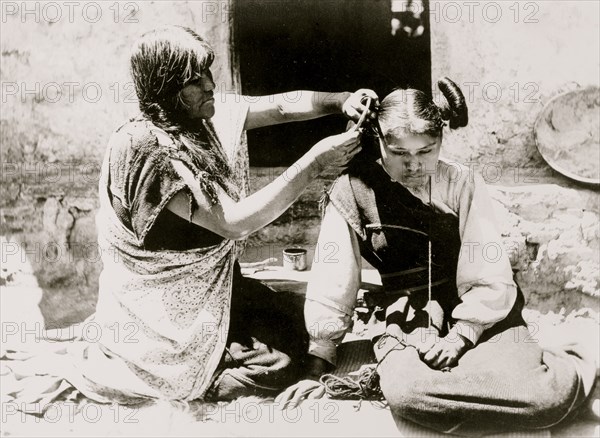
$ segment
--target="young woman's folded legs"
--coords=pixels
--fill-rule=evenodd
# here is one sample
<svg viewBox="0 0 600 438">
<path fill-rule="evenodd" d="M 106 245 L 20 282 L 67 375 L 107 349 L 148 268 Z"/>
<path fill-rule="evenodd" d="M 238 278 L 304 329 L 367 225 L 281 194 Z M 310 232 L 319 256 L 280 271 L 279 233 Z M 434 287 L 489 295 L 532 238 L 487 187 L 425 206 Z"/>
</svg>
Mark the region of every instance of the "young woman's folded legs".
<svg viewBox="0 0 600 438">
<path fill-rule="evenodd" d="M 534 429 L 552 426 L 563 419 L 586 398 L 572 357 L 564 351 L 543 350 L 530 335 L 526 327 L 521 326 L 509 329 L 469 350 L 460 360 L 459 364 L 448 371 L 433 370 L 421 360 L 415 348 L 398 346 L 392 351 L 386 351 L 398 342 L 392 336 L 386 339 L 389 348 L 384 347 L 378 357 L 381 361 L 378 368 L 381 387 L 393 414 L 438 431 L 473 435 L 518 429 Z"/>
</svg>

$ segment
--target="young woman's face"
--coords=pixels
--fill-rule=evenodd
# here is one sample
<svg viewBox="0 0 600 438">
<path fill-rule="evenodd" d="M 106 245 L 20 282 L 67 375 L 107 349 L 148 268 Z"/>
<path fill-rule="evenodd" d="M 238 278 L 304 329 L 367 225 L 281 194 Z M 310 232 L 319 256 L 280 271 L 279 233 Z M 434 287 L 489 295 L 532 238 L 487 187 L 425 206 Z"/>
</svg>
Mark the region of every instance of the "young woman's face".
<svg viewBox="0 0 600 438">
<path fill-rule="evenodd" d="M 386 170 L 394 180 L 408 187 L 417 187 L 425 185 L 429 175 L 434 176 L 436 170 L 441 144 L 441 137 L 434 137 L 427 135 L 407 135 L 392 131 L 385 135 L 385 143 L 380 142 L 382 161 Z"/>
<path fill-rule="evenodd" d="M 199 75 L 185 86 L 181 92 L 181 98 L 185 105 L 188 116 L 192 119 L 208 119 L 214 116 L 215 112 L 213 92 L 215 85 L 210 70 L 206 69 Z"/>
</svg>

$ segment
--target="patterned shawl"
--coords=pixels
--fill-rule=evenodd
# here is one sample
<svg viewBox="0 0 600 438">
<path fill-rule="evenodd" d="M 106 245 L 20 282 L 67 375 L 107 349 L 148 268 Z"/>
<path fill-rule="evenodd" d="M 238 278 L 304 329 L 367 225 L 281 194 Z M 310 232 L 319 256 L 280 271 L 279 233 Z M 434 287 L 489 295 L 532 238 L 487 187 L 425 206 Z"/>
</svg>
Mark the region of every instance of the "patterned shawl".
<svg viewBox="0 0 600 438">
<path fill-rule="evenodd" d="M 228 333 L 233 267 L 242 244 L 226 239 L 216 246 L 184 251 L 151 251 L 144 249 L 143 237 L 159 212 L 175 194 L 187 187 L 171 170 L 169 158 L 179 159 L 192 170 L 201 187 L 210 184 L 210 176 L 194 165 L 193 149 L 152 125 L 150 129 L 156 140 L 151 154 L 147 154 L 145 160 L 158 160 L 152 164 L 139 159 L 121 160 L 117 163 L 110 163 L 110 151 L 106 154 L 100 178 L 100 207 L 96 217 L 103 268 L 99 281 L 99 297 L 96 312 L 86 323 L 85 329 L 94 331 L 93 342 L 85 336 L 67 345 L 54 344 L 51 355 L 36 355 L 20 364 L 21 376 L 29 374 L 37 378 L 38 385 L 29 385 L 29 392 L 16 390 L 13 395 L 24 403 L 55 400 L 71 384 L 89 398 L 102 402 L 134 403 L 146 398 L 158 398 L 188 400 L 202 398 L 212 383 L 213 375 L 223 354 Z M 111 204 L 108 192 L 115 166 L 125 166 L 123 175 L 132 175 L 141 180 L 147 177 L 144 169 L 160 170 L 161 174 L 176 179 L 154 201 L 157 208 L 149 212 L 147 223 L 132 228 L 124 226 Z M 232 171 L 233 186 L 225 189 L 235 198 L 246 196 L 248 184 L 247 146 L 242 132 L 247 109 L 245 104 L 228 105 L 224 97 L 217 99 L 219 119 L 205 123 L 210 143 L 224 154 Z M 139 193 L 132 189 L 132 196 L 124 196 L 124 207 L 139 210 Z M 44 407 L 36 406 L 30 411 L 43 411 Z M 18 365 L 15 361 L 11 366 L 15 371 Z"/>
</svg>

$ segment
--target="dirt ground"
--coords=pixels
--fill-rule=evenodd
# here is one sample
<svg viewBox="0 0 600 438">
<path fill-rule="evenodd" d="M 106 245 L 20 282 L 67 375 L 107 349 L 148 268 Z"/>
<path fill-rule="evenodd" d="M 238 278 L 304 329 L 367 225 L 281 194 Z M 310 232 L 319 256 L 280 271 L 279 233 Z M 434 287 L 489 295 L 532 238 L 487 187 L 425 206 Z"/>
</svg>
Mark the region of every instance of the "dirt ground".
<svg viewBox="0 0 600 438">
<path fill-rule="evenodd" d="M 5 389 L 9 376 L 4 368 L 0 376 L 2 403 L 2 436 L 9 436 L 254 436 L 258 437 L 281 436 L 355 436 L 359 437 L 378 436 L 439 436 L 406 422 L 396 423 L 387 408 L 368 402 L 322 400 L 305 402 L 295 409 L 282 411 L 271 401 L 252 398 L 239 399 L 233 402 L 216 404 L 196 403 L 185 405 L 168 404 L 163 402 L 135 407 L 67 402 L 53 404 L 42 417 L 18 412 Z M 3 323 L 3 349 L 22 347 L 33 339 L 32 333 L 38 332 L 45 322 L 38 307 L 42 293 L 29 264 L 16 257 L 3 254 L 1 302 L 1 315 Z M 583 310 L 569 315 L 526 310 L 525 316 L 542 345 L 557 345 L 569 340 L 582 340 L 598 354 L 599 341 L 598 321 L 593 317 L 594 313 Z M 597 387 L 588 405 L 576 420 L 547 431 L 499 436 L 556 437 L 591 437 L 600 435 L 600 392 Z M 21 336 L 10 335 L 15 327 L 6 325 L 10 321 L 17 321 Z M 259 277 L 270 276 L 265 272 L 255 274 Z"/>
</svg>

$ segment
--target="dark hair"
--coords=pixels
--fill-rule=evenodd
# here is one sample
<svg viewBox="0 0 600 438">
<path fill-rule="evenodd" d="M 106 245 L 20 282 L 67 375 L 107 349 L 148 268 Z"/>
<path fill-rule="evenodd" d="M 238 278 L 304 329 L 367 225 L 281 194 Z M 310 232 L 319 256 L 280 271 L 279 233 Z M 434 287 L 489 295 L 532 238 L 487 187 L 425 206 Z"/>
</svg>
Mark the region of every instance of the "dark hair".
<svg viewBox="0 0 600 438">
<path fill-rule="evenodd" d="M 232 172 L 220 147 L 211 147 L 207 139 L 207 132 L 213 128 L 208 120 L 193 121 L 188 117 L 185 106 L 181 98 L 181 90 L 211 66 L 214 59 L 214 52 L 210 45 L 194 31 L 185 27 L 172 25 L 156 29 L 143 34 L 134 44 L 130 60 L 130 68 L 139 102 L 139 107 L 144 116 L 155 125 L 182 141 L 187 149 L 193 149 L 193 156 L 198 168 L 206 172 L 230 194 Z"/>
<path fill-rule="evenodd" d="M 377 113 L 377 117 L 383 136 L 391 130 L 400 130 L 400 135 L 428 135 L 434 137 L 442 136 L 443 129 L 446 125 L 445 121 L 449 121 L 450 128 L 455 129 L 466 126 L 468 122 L 468 109 L 463 95 L 459 87 L 448 78 L 444 77 L 437 82 L 443 98 L 439 99 L 440 103 L 436 104 L 431 96 L 422 91 L 410 88 L 394 90 L 383 99 Z M 379 133 L 373 123 L 369 123 L 361 140 L 363 147 L 362 151 L 352 160 L 352 165 L 360 166 L 364 161 L 374 161 L 381 158 L 380 150 Z"/>
<path fill-rule="evenodd" d="M 167 26 L 144 33 L 136 42 L 133 47 L 130 60 L 130 69 L 139 103 L 140 110 L 146 116 L 157 126 L 169 132 L 176 133 L 184 130 L 187 119 L 185 110 L 180 97 L 181 90 L 211 65 L 214 59 L 214 53 L 210 45 L 191 29 L 180 26 Z"/>
<path fill-rule="evenodd" d="M 429 135 L 435 137 L 442 135 L 445 120 L 449 121 L 450 128 L 455 129 L 466 126 L 468 122 L 468 110 L 465 99 L 459 87 L 449 78 L 445 77 L 438 81 L 438 86 L 443 96 L 438 106 L 429 95 L 422 91 L 413 89 L 397 89 L 385 97 L 381 103 L 378 113 L 379 122 L 384 134 L 392 129 L 401 129 L 405 134 L 420 135 Z"/>
</svg>

